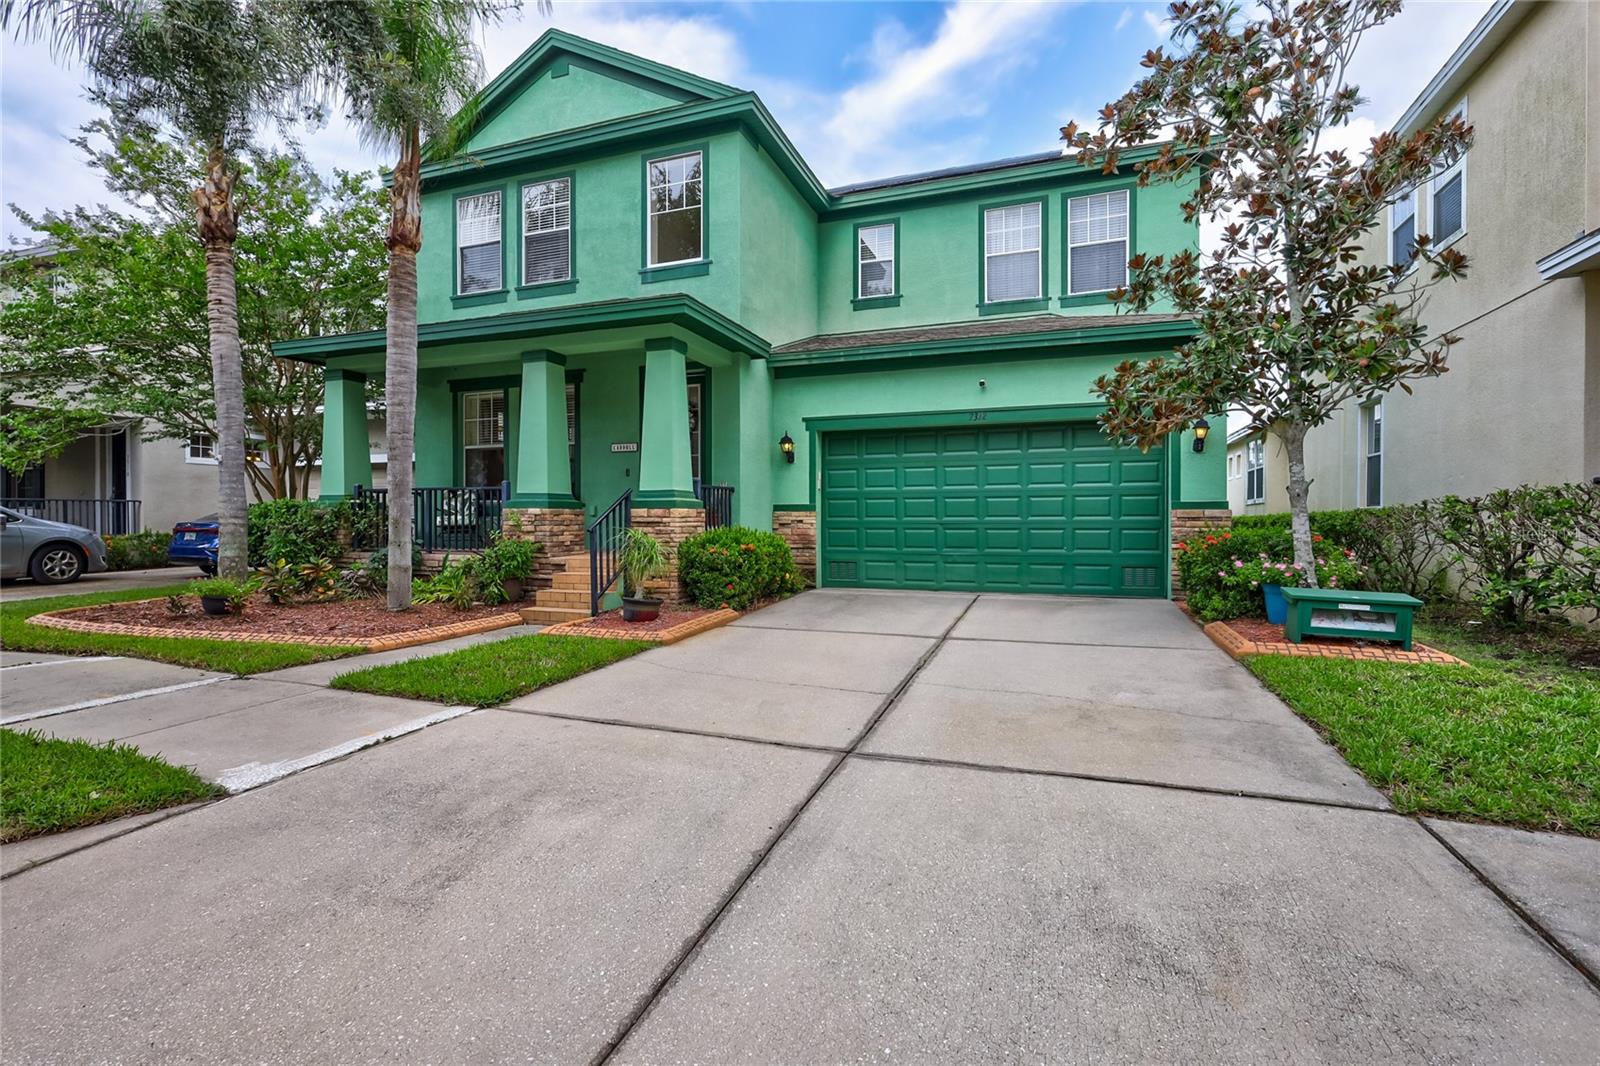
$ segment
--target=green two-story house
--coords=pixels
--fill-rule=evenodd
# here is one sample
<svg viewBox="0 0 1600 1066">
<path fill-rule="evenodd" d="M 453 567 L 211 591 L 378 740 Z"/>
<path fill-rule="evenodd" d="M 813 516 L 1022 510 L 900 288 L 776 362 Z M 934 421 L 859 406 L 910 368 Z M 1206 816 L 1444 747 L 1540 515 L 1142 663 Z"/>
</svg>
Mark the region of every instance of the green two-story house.
<svg viewBox="0 0 1600 1066">
<path fill-rule="evenodd" d="M 1167 596 L 1174 533 L 1226 506 L 1224 448 L 1196 449 L 1188 433 L 1148 452 L 1114 446 L 1097 430 L 1094 380 L 1124 360 L 1168 352 L 1192 327 L 1178 316 L 1116 314 L 1105 294 L 1123 283 L 1130 255 L 1195 248 L 1198 228 L 1181 217 L 1182 186 L 1138 187 L 1129 169 L 1105 176 L 1055 152 L 829 189 L 822 185 L 756 95 L 552 30 L 487 88 L 465 150 L 424 167 L 415 474 L 419 487 L 503 486 L 505 529 L 543 540 L 554 555 L 582 553 L 587 526 L 627 508 L 629 521 L 675 541 L 712 519 L 781 532 L 818 585 Z M 327 368 L 323 498 L 347 497 L 372 480 L 365 408 L 367 384 L 384 371 L 382 331 L 284 342 L 277 353 Z"/>
</svg>

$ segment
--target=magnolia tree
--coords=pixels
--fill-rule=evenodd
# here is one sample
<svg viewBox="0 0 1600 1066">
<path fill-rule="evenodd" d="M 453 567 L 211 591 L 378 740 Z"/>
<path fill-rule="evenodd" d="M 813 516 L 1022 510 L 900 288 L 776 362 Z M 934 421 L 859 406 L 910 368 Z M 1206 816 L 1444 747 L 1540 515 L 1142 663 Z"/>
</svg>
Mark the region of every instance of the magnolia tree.
<svg viewBox="0 0 1600 1066">
<path fill-rule="evenodd" d="M 1213 250 L 1131 259 L 1128 284 L 1110 298 L 1135 312 L 1163 303 L 1193 316 L 1198 333 L 1170 357 L 1122 364 L 1095 383 L 1108 408 L 1101 420 L 1108 433 L 1146 449 L 1210 413 L 1241 409 L 1257 427 L 1280 437 L 1288 459 L 1294 559 L 1316 586 L 1304 451 L 1305 435 L 1341 408 L 1379 398 L 1397 386 L 1410 393 L 1409 380 L 1442 374 L 1454 336 L 1431 336 L 1417 318 L 1430 287 L 1464 274 L 1467 259 L 1454 248 L 1435 250 L 1424 235 L 1417 238 L 1404 265 L 1358 262 L 1365 236 L 1377 225 L 1386 205 L 1458 158 L 1470 144 L 1471 129 L 1456 117 L 1442 119 L 1405 137 L 1385 132 L 1357 159 L 1332 143 L 1363 100 L 1346 75 L 1364 33 L 1397 14 L 1401 0 L 1263 0 L 1251 6 L 1255 19 L 1227 0 L 1188 0 L 1170 6 L 1171 36 L 1177 55 L 1151 50 L 1141 63 L 1149 73 L 1102 111 L 1094 134 L 1070 124 L 1061 133 L 1083 162 L 1113 173 L 1122 150 L 1166 138 L 1154 157 L 1136 165 L 1139 185 L 1193 179 L 1195 192 L 1183 204 L 1185 218 L 1222 222 L 1221 240 Z"/>
</svg>

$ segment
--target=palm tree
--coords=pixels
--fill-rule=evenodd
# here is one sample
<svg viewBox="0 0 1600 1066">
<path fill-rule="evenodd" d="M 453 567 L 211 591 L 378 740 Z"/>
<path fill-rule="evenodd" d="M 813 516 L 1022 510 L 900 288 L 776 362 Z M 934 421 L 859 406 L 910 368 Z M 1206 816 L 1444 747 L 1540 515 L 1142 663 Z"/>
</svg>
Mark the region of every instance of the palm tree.
<svg viewBox="0 0 1600 1066">
<path fill-rule="evenodd" d="M 55 54 L 78 57 L 85 64 L 98 98 L 125 120 L 164 123 L 205 147 L 205 170 L 192 194 L 199 237 L 205 249 L 208 327 L 218 433 L 216 443 L 219 477 L 219 572 L 236 580 L 247 573 L 246 429 L 234 262 L 239 206 L 234 196 L 239 151 L 248 141 L 252 127 L 266 117 L 289 120 L 312 71 L 309 35 L 299 31 L 305 11 L 290 1 L 248 3 L 244 0 L 0 0 L 0 25 L 23 39 L 47 38 Z"/>
<path fill-rule="evenodd" d="M 391 219 L 386 243 L 389 253 L 385 381 L 389 511 L 387 600 L 390 611 L 411 607 L 414 425 L 417 361 L 417 257 L 422 241 L 420 169 L 425 153 L 437 158 L 454 153 L 471 124 L 482 63 L 471 33 L 476 23 L 494 21 L 507 5 L 490 0 L 366 0 L 367 26 L 361 27 L 346 8 L 346 23 L 327 36 L 343 38 L 338 46 L 350 116 L 369 145 L 397 153 L 390 191 Z"/>
</svg>

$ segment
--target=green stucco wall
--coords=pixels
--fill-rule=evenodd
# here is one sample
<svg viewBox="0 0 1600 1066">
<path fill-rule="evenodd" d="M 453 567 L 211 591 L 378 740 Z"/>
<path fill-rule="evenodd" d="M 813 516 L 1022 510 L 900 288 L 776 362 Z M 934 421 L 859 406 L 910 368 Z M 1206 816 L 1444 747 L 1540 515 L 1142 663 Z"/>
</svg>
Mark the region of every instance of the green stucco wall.
<svg viewBox="0 0 1600 1066">
<path fill-rule="evenodd" d="M 510 100 L 505 107 L 489 118 L 468 141 L 467 152 L 662 108 L 683 102 L 688 94 L 670 91 L 665 86 L 649 86 L 614 69 L 574 58 L 546 64 L 524 92 Z"/>
</svg>

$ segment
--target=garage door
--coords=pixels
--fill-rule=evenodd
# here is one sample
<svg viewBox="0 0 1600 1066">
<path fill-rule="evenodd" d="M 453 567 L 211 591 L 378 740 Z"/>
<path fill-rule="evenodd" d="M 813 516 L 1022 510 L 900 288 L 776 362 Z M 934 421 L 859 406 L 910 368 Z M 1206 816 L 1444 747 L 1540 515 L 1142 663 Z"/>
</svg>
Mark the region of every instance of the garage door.
<svg viewBox="0 0 1600 1066">
<path fill-rule="evenodd" d="M 822 583 L 831 586 L 908 588 L 1146 596 L 1163 596 L 1166 552 L 1163 462 L 1159 448 L 1148 453 L 1109 444 L 1092 422 L 826 434 L 822 435 Z"/>
</svg>

